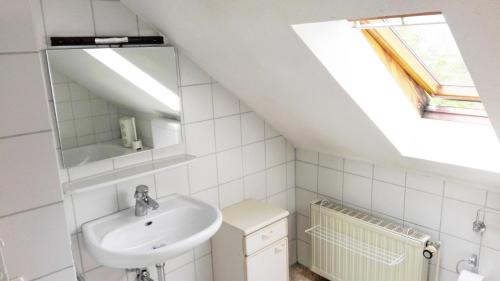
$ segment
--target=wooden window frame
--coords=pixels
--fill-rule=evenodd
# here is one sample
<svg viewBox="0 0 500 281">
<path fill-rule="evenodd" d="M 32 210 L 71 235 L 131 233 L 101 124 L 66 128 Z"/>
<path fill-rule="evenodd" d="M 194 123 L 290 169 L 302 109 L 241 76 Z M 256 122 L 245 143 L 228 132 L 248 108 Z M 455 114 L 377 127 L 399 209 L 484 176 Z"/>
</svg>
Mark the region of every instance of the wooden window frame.
<svg viewBox="0 0 500 281">
<path fill-rule="evenodd" d="M 469 101 L 480 101 L 476 88 L 471 86 L 457 86 L 441 85 L 423 64 L 402 40 L 397 36 L 393 30 L 387 27 L 372 29 L 363 29 L 362 32 L 372 37 L 408 74 L 417 83 L 430 95 L 434 97 L 440 97 L 446 99 Z"/>
</svg>

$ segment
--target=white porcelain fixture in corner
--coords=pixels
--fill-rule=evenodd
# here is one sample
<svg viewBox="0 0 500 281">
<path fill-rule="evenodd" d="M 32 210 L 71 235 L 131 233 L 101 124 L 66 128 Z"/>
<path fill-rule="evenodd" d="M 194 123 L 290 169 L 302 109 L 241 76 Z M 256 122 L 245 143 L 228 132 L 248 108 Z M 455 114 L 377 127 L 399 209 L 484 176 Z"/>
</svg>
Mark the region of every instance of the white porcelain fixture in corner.
<svg viewBox="0 0 500 281">
<path fill-rule="evenodd" d="M 90 254 L 102 265 L 115 268 L 141 268 L 161 263 L 203 243 L 212 237 L 220 227 L 222 222 L 222 214 L 218 209 L 204 202 L 182 195 L 173 195 L 158 201 L 161 206 L 156 210 L 150 211 L 148 215 L 141 217 L 135 216 L 133 208 L 87 223 L 82 226 L 86 246 Z"/>
</svg>

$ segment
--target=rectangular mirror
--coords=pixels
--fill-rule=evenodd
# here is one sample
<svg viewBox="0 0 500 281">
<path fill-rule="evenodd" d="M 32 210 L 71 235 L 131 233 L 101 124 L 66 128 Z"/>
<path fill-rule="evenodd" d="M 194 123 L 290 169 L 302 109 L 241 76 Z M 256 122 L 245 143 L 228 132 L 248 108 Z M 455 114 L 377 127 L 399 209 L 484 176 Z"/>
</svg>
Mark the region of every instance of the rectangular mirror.
<svg viewBox="0 0 500 281">
<path fill-rule="evenodd" d="M 174 47 L 156 47 L 93 48 L 85 49 L 64 49 L 48 50 L 47 55 L 63 162 L 65 168 L 82 165 L 91 162 L 120 156 L 149 149 L 158 148 L 179 144 L 182 140 L 180 123 L 181 105 L 178 89 L 178 80 L 177 61 Z"/>
</svg>

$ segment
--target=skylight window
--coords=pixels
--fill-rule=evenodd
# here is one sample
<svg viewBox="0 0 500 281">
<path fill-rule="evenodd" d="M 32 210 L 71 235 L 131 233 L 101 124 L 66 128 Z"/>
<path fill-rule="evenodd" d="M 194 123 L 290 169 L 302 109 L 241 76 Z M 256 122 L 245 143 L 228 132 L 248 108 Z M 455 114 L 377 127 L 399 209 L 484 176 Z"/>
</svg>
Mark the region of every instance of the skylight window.
<svg viewBox="0 0 500 281">
<path fill-rule="evenodd" d="M 459 50 L 449 28 L 446 24 L 434 24 L 432 25 L 421 25 L 393 27 L 393 30 L 406 45 L 420 60 L 438 82 L 440 85 L 459 86 L 474 86 L 472 79 L 462 58 Z"/>
<path fill-rule="evenodd" d="M 443 15 L 439 13 L 401 16 L 356 20 L 352 21 L 355 28 L 363 29 L 365 35 L 387 54 L 391 57 L 394 62 L 407 73 L 408 77 L 414 81 L 423 91 L 415 91 L 414 95 L 420 95 L 414 100 L 419 100 L 418 109 L 424 117 L 436 118 L 444 114 L 448 114 L 479 117 L 483 119 L 487 117 L 471 77 L 457 45 Z"/>
</svg>

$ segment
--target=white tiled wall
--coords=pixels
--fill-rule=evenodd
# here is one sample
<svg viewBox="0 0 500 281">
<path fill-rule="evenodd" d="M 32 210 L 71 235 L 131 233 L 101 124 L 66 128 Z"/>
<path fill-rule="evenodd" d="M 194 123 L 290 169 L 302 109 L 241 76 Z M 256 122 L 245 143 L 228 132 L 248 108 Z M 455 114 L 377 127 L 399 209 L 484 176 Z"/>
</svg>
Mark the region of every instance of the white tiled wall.
<svg viewBox="0 0 500 281">
<path fill-rule="evenodd" d="M 26 281 L 37 280 L 51 281 L 62 280 L 74 280 L 75 272 L 71 255 L 70 238 L 67 232 L 61 191 L 59 185 L 58 168 L 49 110 L 44 73 L 43 54 L 39 51 L 43 47 L 39 40 L 43 34 L 40 5 L 35 1 L 22 0 L 18 1 L 1 1 L 0 17 L 2 21 L 0 28 L 0 120 L 0 187 L 0 237 L 5 243 L 4 253 L 8 270 L 11 278 L 22 276 Z"/>
<path fill-rule="evenodd" d="M 85 252 L 79 228 L 82 223 L 131 207 L 134 203 L 133 192 L 138 184 L 146 184 L 151 188 L 153 197 L 160 198 L 176 193 L 190 195 L 222 208 L 248 198 L 253 198 L 266 201 L 289 210 L 293 214 L 295 205 L 294 172 L 294 148 L 279 134 L 266 135 L 265 122 L 252 111 L 241 112 L 240 101 L 206 76 L 205 80 L 189 77 L 195 86 L 187 85 L 181 87 L 182 97 L 187 93 L 192 93 L 192 88 L 197 87 L 196 95 L 189 97 L 191 103 L 184 103 L 184 114 L 191 114 L 190 122 L 184 123 L 186 144 L 181 151 L 196 155 L 197 159 L 189 164 L 131 181 L 86 193 L 76 194 L 65 198 L 69 229 L 72 234 L 74 255 L 78 271 L 84 273 L 88 281 L 103 280 L 104 276 L 110 280 L 127 280 L 126 272 L 104 268 L 92 260 Z M 207 281 L 212 280 L 210 247 L 209 243 L 180 257 L 167 261 L 170 268 L 169 274 L 174 281 L 178 274 L 181 280 Z M 291 214 L 291 262 L 295 262 L 295 217 Z M 260 126 L 242 126 L 241 119 L 250 114 Z M 242 134 L 258 136 L 246 145 L 242 143 Z M 193 64 L 182 55 L 179 60 L 181 69 L 187 64 L 193 69 Z M 160 149 L 141 153 L 153 157 Z M 216 91 L 224 93 L 215 99 Z M 133 281 L 133 274 L 129 274 L 128 280 Z M 122 163 L 123 166 L 136 162 Z M 197 69 L 199 78 L 201 70 Z M 119 168 L 113 163 L 114 168 Z"/>
<path fill-rule="evenodd" d="M 310 225 L 308 203 L 316 198 L 323 198 L 338 201 L 344 204 L 429 233 L 433 238 L 442 242 L 441 281 L 456 280 L 455 268 L 456 262 L 473 254 L 480 255 L 480 273 L 487 276 L 489 280 L 497 280 L 500 276 L 500 268 L 494 266 L 500 259 L 500 193 L 489 191 L 484 186 L 464 183 L 406 170 L 396 167 L 388 167 L 305 150 L 296 149 L 296 201 L 298 262 L 309 265 L 309 239 L 303 232 Z M 483 236 L 472 231 L 472 224 L 479 208 L 486 208 L 485 218 L 487 229 Z"/>
<path fill-rule="evenodd" d="M 61 146 L 62 150 L 101 142 L 109 141 L 120 137 L 118 117 L 118 106 L 106 100 L 95 94 L 91 93 L 88 89 L 73 81 L 69 77 L 54 70 L 52 70 L 53 91 L 55 99 L 55 106 L 59 123 Z"/>
<path fill-rule="evenodd" d="M 134 280 L 134 274 L 99 266 L 86 252 L 79 229 L 82 223 L 128 208 L 134 204 L 133 191 L 138 184 L 146 184 L 151 188 L 153 197 L 160 198 L 174 193 L 187 194 L 215 205 L 221 208 L 247 198 L 254 198 L 272 203 L 290 211 L 290 241 L 291 263 L 295 262 L 295 175 L 295 150 L 279 133 L 181 53 L 179 59 L 181 95 L 183 106 L 183 129 L 185 144 L 171 148 L 146 151 L 119 160 L 95 162 L 88 166 L 69 169 L 62 177 L 73 179 L 176 153 L 191 153 L 199 158 L 189 164 L 131 181 L 89 192 L 64 197 L 64 208 L 68 222 L 68 230 L 71 234 L 73 254 L 77 271 L 84 274 L 87 281 Z M 146 35 L 156 33 L 117 1 L 61 0 L 41 0 L 47 35 Z M 210 243 L 206 244 L 167 262 L 167 280 L 200 281 L 212 281 Z"/>
</svg>

